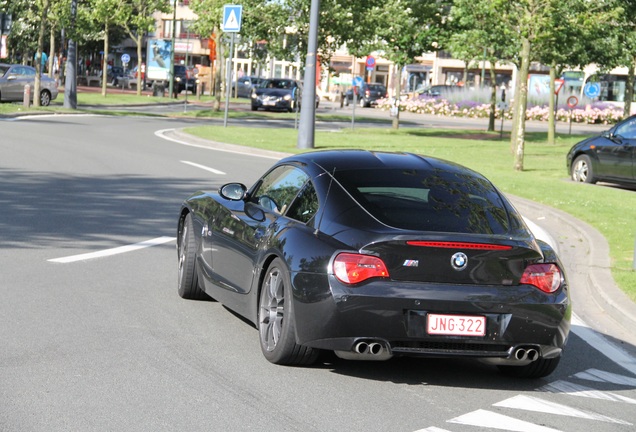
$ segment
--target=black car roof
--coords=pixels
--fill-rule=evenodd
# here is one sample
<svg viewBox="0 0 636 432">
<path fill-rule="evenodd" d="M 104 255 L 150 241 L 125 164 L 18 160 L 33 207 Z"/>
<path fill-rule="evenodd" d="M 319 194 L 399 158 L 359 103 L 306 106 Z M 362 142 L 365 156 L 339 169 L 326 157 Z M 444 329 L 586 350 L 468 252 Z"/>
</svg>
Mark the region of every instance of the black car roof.
<svg viewBox="0 0 636 432">
<path fill-rule="evenodd" d="M 283 159 L 281 163 L 294 161 L 309 166 L 313 165 L 320 171 L 332 172 L 338 170 L 359 169 L 363 168 L 370 169 L 413 169 L 426 170 L 439 169 L 457 171 L 461 171 L 467 174 L 481 176 L 472 170 L 457 164 L 436 158 L 403 152 L 404 153 L 385 152 L 362 150 L 327 150 L 299 154 Z"/>
</svg>

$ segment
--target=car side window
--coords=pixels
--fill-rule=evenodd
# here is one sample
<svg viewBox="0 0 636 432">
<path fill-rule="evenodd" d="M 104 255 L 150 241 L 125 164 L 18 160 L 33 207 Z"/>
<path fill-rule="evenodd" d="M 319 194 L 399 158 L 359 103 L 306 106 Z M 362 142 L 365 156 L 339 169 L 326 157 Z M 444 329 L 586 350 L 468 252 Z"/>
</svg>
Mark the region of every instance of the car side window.
<svg viewBox="0 0 636 432">
<path fill-rule="evenodd" d="M 296 198 L 291 204 L 287 212 L 286 216 L 304 223 L 308 223 L 317 212 L 319 205 L 317 194 L 312 182 L 308 181 Z"/>
<path fill-rule="evenodd" d="M 633 118 L 629 120 L 617 127 L 615 134 L 616 135 L 626 139 L 636 139 L 636 118 Z"/>
<path fill-rule="evenodd" d="M 280 214 L 284 214 L 290 204 L 307 181 L 309 177 L 301 170 L 292 166 L 279 166 L 264 176 L 252 194 L 252 199 L 266 209 Z"/>
</svg>

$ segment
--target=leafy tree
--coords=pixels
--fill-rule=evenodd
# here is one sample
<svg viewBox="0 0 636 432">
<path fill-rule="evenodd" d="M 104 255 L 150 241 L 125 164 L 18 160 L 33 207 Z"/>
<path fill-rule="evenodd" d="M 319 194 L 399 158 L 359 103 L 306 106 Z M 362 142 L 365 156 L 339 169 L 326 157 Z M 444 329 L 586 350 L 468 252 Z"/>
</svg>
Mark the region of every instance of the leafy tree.
<svg viewBox="0 0 636 432">
<path fill-rule="evenodd" d="M 139 67 L 138 65 L 137 83 L 136 87 L 138 96 L 140 96 L 142 91 L 142 79 L 140 66 L 142 61 L 142 47 L 144 35 L 154 30 L 155 22 L 153 14 L 156 11 L 167 13 L 170 9 L 170 0 L 130 0 L 123 5 L 121 24 L 131 39 L 135 42 Z"/>
<path fill-rule="evenodd" d="M 347 44 L 354 52 L 372 48 L 382 52 L 382 56 L 395 64 L 397 79 L 395 104 L 399 106 L 401 87 L 400 75 L 403 68 L 425 52 L 434 51 L 441 48 L 441 43 L 444 39 L 448 13 L 448 9 L 445 2 L 410 0 L 386 0 L 381 3 L 374 2 L 364 11 L 366 18 L 362 25 L 369 25 L 374 31 L 376 38 L 367 42 L 351 40 Z M 393 128 L 399 128 L 399 108 L 393 119 Z"/>
<path fill-rule="evenodd" d="M 109 34 L 114 27 L 123 23 L 126 18 L 126 0 L 89 0 L 90 7 L 92 12 L 91 15 L 95 23 L 102 29 L 103 49 L 102 72 L 102 96 L 106 96 L 107 92 L 107 78 L 108 64 L 109 42 Z"/>
<path fill-rule="evenodd" d="M 450 17 L 452 24 L 452 30 L 448 45 L 450 50 L 454 57 L 463 58 L 472 60 L 481 59 L 490 62 L 491 94 L 490 103 L 491 105 L 488 130 L 493 132 L 495 128 L 495 114 L 497 99 L 496 77 L 495 66 L 497 62 L 513 61 L 518 51 L 519 41 L 514 32 L 502 22 L 497 2 L 489 0 L 456 0 L 451 9 Z"/>
</svg>

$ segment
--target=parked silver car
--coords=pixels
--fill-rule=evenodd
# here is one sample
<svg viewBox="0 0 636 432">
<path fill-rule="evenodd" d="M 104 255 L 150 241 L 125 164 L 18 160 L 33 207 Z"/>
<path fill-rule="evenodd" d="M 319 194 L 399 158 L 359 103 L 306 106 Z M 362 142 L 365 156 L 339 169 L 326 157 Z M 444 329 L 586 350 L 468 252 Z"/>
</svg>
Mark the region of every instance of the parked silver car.
<svg viewBox="0 0 636 432">
<path fill-rule="evenodd" d="M 35 68 L 29 66 L 16 64 L 4 64 L 0 63 L 0 102 L 24 101 L 24 88 L 28 83 L 31 87 L 31 101 L 33 101 L 33 91 L 36 74 Z M 56 99 L 58 92 L 57 84 L 55 80 L 45 75 L 41 75 L 39 98 L 41 106 L 48 106 L 52 100 Z"/>
</svg>

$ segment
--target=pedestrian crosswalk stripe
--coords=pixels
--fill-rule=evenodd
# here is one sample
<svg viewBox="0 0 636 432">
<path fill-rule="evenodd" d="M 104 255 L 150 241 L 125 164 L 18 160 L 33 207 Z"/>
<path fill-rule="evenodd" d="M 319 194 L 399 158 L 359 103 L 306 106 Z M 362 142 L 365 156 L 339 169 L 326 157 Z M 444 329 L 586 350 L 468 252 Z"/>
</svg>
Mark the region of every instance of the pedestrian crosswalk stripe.
<svg viewBox="0 0 636 432">
<path fill-rule="evenodd" d="M 553 393 L 559 393 L 573 396 L 590 398 L 616 402 L 623 402 L 631 404 L 636 404 L 636 399 L 634 399 L 614 393 L 596 390 L 592 388 L 573 383 L 566 381 L 561 380 L 550 383 L 538 390 Z"/>
<path fill-rule="evenodd" d="M 620 385 L 631 386 L 636 386 L 636 378 L 626 376 L 612 373 L 595 369 L 588 369 L 587 371 L 581 372 L 574 375 L 574 377 L 581 379 L 599 382 L 607 382 Z"/>
<path fill-rule="evenodd" d="M 530 396 L 520 395 L 505 400 L 501 402 L 494 404 L 494 406 L 551 414 L 573 417 L 581 419 L 601 421 L 606 422 L 625 425 L 632 425 L 631 423 L 599 414 L 581 410 L 557 403 Z"/>
<path fill-rule="evenodd" d="M 429 427 L 425 429 L 421 429 L 414 432 L 451 432 L 447 430 L 435 427 Z"/>
<path fill-rule="evenodd" d="M 538 425 L 486 410 L 481 409 L 455 418 L 448 421 L 452 423 L 502 430 L 517 432 L 561 432 L 561 431 L 543 426 Z"/>
</svg>

